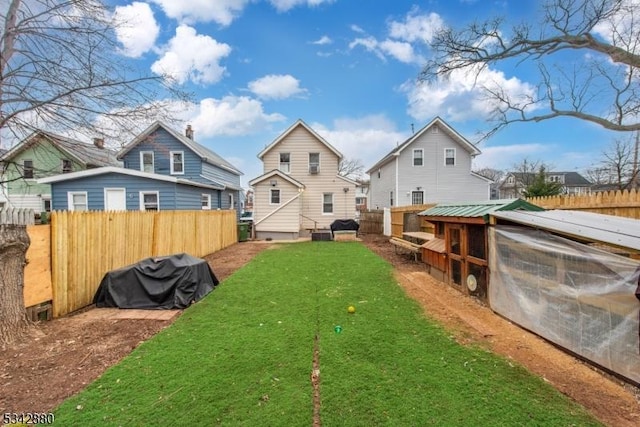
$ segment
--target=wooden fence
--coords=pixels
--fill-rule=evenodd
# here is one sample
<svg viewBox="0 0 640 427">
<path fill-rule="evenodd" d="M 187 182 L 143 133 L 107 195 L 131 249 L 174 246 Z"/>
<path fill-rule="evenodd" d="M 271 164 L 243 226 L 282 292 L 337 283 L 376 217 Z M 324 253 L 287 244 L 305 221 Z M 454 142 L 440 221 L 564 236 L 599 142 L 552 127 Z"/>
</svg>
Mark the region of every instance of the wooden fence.
<svg viewBox="0 0 640 427">
<path fill-rule="evenodd" d="M 586 195 L 564 195 L 545 197 L 528 198 L 527 201 L 546 209 L 554 209 L 581 210 L 603 214 L 640 219 L 640 192 L 633 190 L 602 192 Z"/>
<path fill-rule="evenodd" d="M 359 232 L 365 234 L 383 234 L 383 224 L 384 210 L 371 210 L 369 211 L 361 211 L 359 221 Z"/>
<path fill-rule="evenodd" d="M 106 272 L 137 262 L 145 258 L 184 252 L 199 257 L 215 252 L 237 242 L 237 222 L 235 210 L 220 211 L 100 212 L 52 212 L 51 217 L 51 265 L 53 316 L 59 317 L 91 304 L 99 283 Z"/>
<path fill-rule="evenodd" d="M 425 204 L 421 205 L 413 205 L 394 207 L 391 208 L 391 233 L 393 237 L 402 238 L 404 231 L 422 231 L 431 232 L 432 230 L 422 221 L 417 218 L 417 213 L 421 212 L 435 206 L 435 204 Z"/>
<path fill-rule="evenodd" d="M 0 224 L 32 225 L 35 223 L 35 214 L 32 209 L 10 208 L 6 208 L 4 209 L 0 209 Z"/>
</svg>

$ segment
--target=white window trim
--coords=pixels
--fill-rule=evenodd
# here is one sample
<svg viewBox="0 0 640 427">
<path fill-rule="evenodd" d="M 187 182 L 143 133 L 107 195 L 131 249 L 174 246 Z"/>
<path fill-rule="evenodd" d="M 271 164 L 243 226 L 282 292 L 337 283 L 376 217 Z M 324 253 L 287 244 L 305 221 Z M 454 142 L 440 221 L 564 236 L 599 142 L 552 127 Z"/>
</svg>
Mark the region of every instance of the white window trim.
<svg viewBox="0 0 640 427">
<path fill-rule="evenodd" d="M 307 158 L 308 156 L 308 170 L 310 173 L 312 163 L 311 162 L 310 155 L 313 154 L 318 154 L 318 161 L 317 165 L 318 169 L 318 174 L 321 170 L 321 153 L 319 152 L 309 152 Z"/>
<path fill-rule="evenodd" d="M 289 174 L 291 173 L 291 153 L 287 152 L 283 152 L 279 153 L 279 170 L 284 173 Z M 289 162 L 283 163 L 281 160 L 280 156 L 284 154 L 288 154 L 289 156 Z M 281 167 L 286 164 L 287 166 L 287 170 L 285 170 Z"/>
<path fill-rule="evenodd" d="M 424 204 L 424 191 L 422 190 L 412 190 L 411 193 L 411 205 L 417 205 Z M 422 195 L 422 203 L 416 204 L 418 203 L 414 203 L 414 197 L 413 197 L 415 193 L 421 193 Z"/>
<path fill-rule="evenodd" d="M 457 161 L 457 157 L 456 148 L 450 148 L 452 147 L 448 148 L 445 148 L 444 151 L 444 165 L 448 167 L 451 167 L 456 166 Z M 450 151 L 448 150 L 453 150 L 453 163 L 452 165 L 448 165 L 447 162 L 447 151 Z"/>
<path fill-rule="evenodd" d="M 412 166 L 415 167 L 423 167 L 424 165 L 424 149 L 413 149 L 412 154 Z M 421 157 L 420 158 L 422 162 L 422 164 L 421 165 L 417 165 L 415 164 L 416 156 L 416 152 L 420 152 L 421 153 Z"/>
<path fill-rule="evenodd" d="M 232 210 L 234 209 L 234 195 L 233 193 L 229 193 L 229 200 L 230 204 L 229 209 Z"/>
<path fill-rule="evenodd" d="M 88 195 L 87 191 L 69 191 L 71 192 L 67 192 L 67 196 L 68 200 L 66 201 L 68 202 L 67 207 L 69 211 L 74 211 L 76 210 L 73 203 L 73 196 L 76 195 L 83 195 L 85 198 L 85 200 L 87 208 L 86 210 L 88 211 Z"/>
<path fill-rule="evenodd" d="M 144 167 L 144 154 L 151 154 L 151 160 L 152 172 L 149 173 L 155 173 L 155 156 L 153 151 L 140 151 L 140 171 L 145 172 Z"/>
<path fill-rule="evenodd" d="M 202 205 L 202 200 L 206 198 L 207 202 L 207 204 L 206 206 L 202 206 L 202 210 L 211 210 L 211 195 L 209 194 L 203 193 L 201 196 L 201 203 Z"/>
<path fill-rule="evenodd" d="M 334 193 L 323 193 L 322 196 L 322 204 L 321 208 L 322 212 L 322 215 L 329 216 L 333 216 L 335 212 L 335 200 Z M 324 210 L 324 206 L 325 204 L 324 199 L 325 195 L 330 195 L 331 197 L 331 202 L 332 212 L 325 212 Z"/>
<path fill-rule="evenodd" d="M 173 175 L 184 175 L 185 171 L 185 162 L 184 151 L 170 151 L 170 174 Z M 182 160 L 182 171 L 180 172 L 175 172 L 174 167 L 174 154 L 181 154 Z"/>
<path fill-rule="evenodd" d="M 155 194 L 157 199 L 157 211 L 160 211 L 160 202 L 159 191 L 140 191 L 139 194 L 140 211 L 146 211 L 144 204 L 144 195 L 147 194 Z"/>
<path fill-rule="evenodd" d="M 29 181 L 37 179 L 36 178 L 36 174 L 34 161 L 31 159 L 23 159 L 22 162 L 22 176 L 24 176 L 25 166 L 24 162 L 26 161 L 30 161 L 31 163 L 31 176 L 30 178 L 24 177 L 24 179 Z"/>
<path fill-rule="evenodd" d="M 271 188 L 269 192 L 269 204 L 272 205 L 280 205 L 281 203 L 282 196 L 282 192 L 278 189 Z M 273 203 L 273 199 L 272 195 L 274 191 L 278 191 L 279 197 L 279 202 L 277 203 Z"/>
</svg>

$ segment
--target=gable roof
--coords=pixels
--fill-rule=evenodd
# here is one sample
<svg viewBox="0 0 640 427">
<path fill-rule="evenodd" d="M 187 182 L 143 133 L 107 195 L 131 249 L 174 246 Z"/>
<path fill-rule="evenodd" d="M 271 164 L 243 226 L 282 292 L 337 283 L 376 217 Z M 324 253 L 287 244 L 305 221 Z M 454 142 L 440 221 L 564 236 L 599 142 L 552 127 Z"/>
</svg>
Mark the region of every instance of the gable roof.
<svg viewBox="0 0 640 427">
<path fill-rule="evenodd" d="M 292 131 L 298 127 L 302 127 L 312 134 L 316 139 L 327 147 L 331 151 L 341 160 L 344 156 L 334 147 L 318 134 L 302 120 L 298 119 L 297 121 L 286 130 L 279 136 L 270 144 L 258 154 L 258 158 L 260 159 L 289 135 Z"/>
<path fill-rule="evenodd" d="M 21 142 L 0 156 L 0 161 L 9 159 L 33 146 L 39 141 L 39 138 L 44 138 L 61 151 L 72 159 L 86 167 L 91 166 L 99 167 L 102 166 L 118 166 L 119 163 L 116 157 L 116 152 L 107 148 L 99 148 L 95 145 L 82 142 L 44 131 L 36 131 L 26 138 Z"/>
<path fill-rule="evenodd" d="M 577 172 L 549 171 L 545 171 L 545 176 L 555 176 L 559 175 L 564 176 L 564 181 L 563 185 L 568 186 L 590 186 L 593 184 L 580 174 Z M 509 172 L 505 177 L 504 181 L 505 183 L 508 176 L 512 176 L 516 179 L 521 182 L 531 182 L 537 176 L 537 172 Z"/>
<path fill-rule="evenodd" d="M 164 129 L 176 139 L 186 146 L 200 157 L 202 161 L 226 170 L 236 175 L 243 175 L 242 172 L 230 163 L 213 151 L 176 131 L 160 121 L 157 121 L 152 124 L 133 140 L 122 148 L 117 154 L 117 158 L 121 159 L 132 149 L 140 143 L 147 139 L 153 132 L 160 128 Z"/>
<path fill-rule="evenodd" d="M 396 147 L 368 170 L 367 169 L 367 174 L 371 174 L 371 172 L 387 163 L 397 156 L 414 142 L 429 129 L 436 125 L 473 156 L 481 154 L 479 149 L 451 127 L 443 120 L 438 115 L 434 119 L 402 143 Z"/>
<path fill-rule="evenodd" d="M 104 167 L 94 168 L 81 171 L 57 175 L 36 180 L 41 184 L 48 184 L 84 178 L 112 173 L 121 175 L 132 176 L 167 182 L 175 183 L 216 190 L 224 190 L 224 185 L 213 185 L 201 183 L 171 176 L 145 172 L 113 166 L 108 166 Z"/>
<path fill-rule="evenodd" d="M 301 189 L 305 189 L 305 185 L 299 181 L 293 178 L 279 170 L 275 169 L 257 177 L 250 181 L 249 180 L 249 185 L 253 186 L 256 184 L 266 180 L 275 176 L 279 177 L 290 183 L 295 186 Z"/>
</svg>

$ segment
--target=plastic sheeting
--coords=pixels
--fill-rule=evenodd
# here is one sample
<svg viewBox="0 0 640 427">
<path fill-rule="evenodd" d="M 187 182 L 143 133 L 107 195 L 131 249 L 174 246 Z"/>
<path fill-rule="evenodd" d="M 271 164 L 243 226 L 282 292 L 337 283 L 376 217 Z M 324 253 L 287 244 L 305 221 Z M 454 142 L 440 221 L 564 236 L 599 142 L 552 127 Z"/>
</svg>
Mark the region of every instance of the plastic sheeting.
<svg viewBox="0 0 640 427">
<path fill-rule="evenodd" d="M 639 337 L 640 283 L 640 262 L 606 251 L 557 236 L 544 231 L 523 227 L 498 225 L 490 228 L 489 235 L 491 252 L 489 263 L 490 271 L 489 304 L 494 311 L 556 344 L 636 383 L 640 383 L 640 341 Z"/>
<path fill-rule="evenodd" d="M 97 307 L 110 307 L 148 309 L 177 309 L 186 308 L 192 303 L 201 299 L 214 289 L 219 282 L 206 261 L 183 253 L 171 256 L 147 258 L 135 264 L 109 272 L 104 276 L 94 297 L 94 302 Z"/>
</svg>

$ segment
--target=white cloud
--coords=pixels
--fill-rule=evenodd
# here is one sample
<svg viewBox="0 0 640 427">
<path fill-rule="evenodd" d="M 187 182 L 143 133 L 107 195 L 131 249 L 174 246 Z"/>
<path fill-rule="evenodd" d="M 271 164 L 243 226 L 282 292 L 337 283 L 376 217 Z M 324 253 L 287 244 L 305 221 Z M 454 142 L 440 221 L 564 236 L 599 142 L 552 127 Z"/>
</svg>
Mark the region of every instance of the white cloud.
<svg viewBox="0 0 640 427">
<path fill-rule="evenodd" d="M 362 28 L 357 25 L 353 24 L 350 27 L 351 30 L 357 33 L 364 34 L 365 32 Z"/>
<path fill-rule="evenodd" d="M 403 142 L 410 134 L 396 131 L 394 124 L 383 114 L 375 114 L 357 118 L 346 118 L 336 119 L 331 128 L 318 123 L 309 124 L 316 131 L 347 158 L 361 160 L 366 170 L 387 154 L 399 143 Z"/>
<path fill-rule="evenodd" d="M 357 38 L 349 44 L 349 48 L 353 49 L 358 46 L 362 46 L 368 51 L 374 53 L 379 58 L 384 61 L 386 61 L 386 58 L 379 46 L 379 42 L 373 37 L 369 36 L 364 38 Z"/>
<path fill-rule="evenodd" d="M 161 6 L 165 14 L 169 17 L 184 23 L 207 22 L 214 22 L 227 27 L 242 11 L 249 2 L 249 0 L 191 0 L 187 1 L 167 0 L 150 0 Z"/>
<path fill-rule="evenodd" d="M 264 112 L 261 102 L 249 97 L 226 96 L 221 99 L 209 98 L 204 99 L 189 112 L 189 121 L 192 125 L 196 134 L 196 139 L 217 136 L 240 136 L 253 134 L 265 131 L 271 123 L 284 121 L 285 117 L 279 113 L 268 114 Z"/>
<path fill-rule="evenodd" d="M 309 6 L 311 7 L 318 6 L 324 3 L 332 3 L 336 0 L 268 0 L 274 8 L 275 7 L 278 12 L 285 12 L 297 6 Z"/>
<path fill-rule="evenodd" d="M 412 43 L 417 41 L 421 41 L 427 44 L 431 43 L 435 34 L 445 27 L 444 22 L 440 16 L 436 13 L 424 14 L 420 14 L 419 8 L 415 7 L 406 15 L 404 22 L 392 21 L 389 25 L 389 37 Z"/>
<path fill-rule="evenodd" d="M 152 11 L 148 3 L 134 2 L 126 6 L 119 6 L 115 8 L 114 18 L 117 23 L 115 30 L 117 39 L 123 46 L 121 53 L 126 56 L 135 58 L 139 57 L 151 49 L 154 45 L 159 32 L 159 27 L 155 19 Z"/>
<path fill-rule="evenodd" d="M 624 49 L 637 53 L 640 51 L 640 31 L 638 28 L 637 21 L 640 16 L 640 0 L 622 0 L 619 6 L 619 10 L 607 19 L 601 21 L 594 27 L 593 31 L 609 42 Z"/>
<path fill-rule="evenodd" d="M 307 91 L 299 86 L 300 83 L 297 79 L 290 75 L 268 75 L 251 82 L 248 85 L 249 90 L 261 98 L 268 99 L 283 99 L 306 92 Z"/>
<path fill-rule="evenodd" d="M 218 42 L 209 36 L 196 34 L 196 30 L 186 25 L 181 25 L 176 30 L 176 34 L 168 43 L 161 58 L 154 63 L 151 68 L 154 73 L 168 75 L 181 84 L 189 80 L 201 84 L 218 82 L 222 77 L 225 71 L 225 67 L 221 66 L 219 62 L 231 53 L 231 48 L 226 44 Z"/>
<path fill-rule="evenodd" d="M 482 154 L 476 157 L 473 162 L 473 169 L 475 170 L 487 167 L 503 170 L 513 170 L 515 165 L 519 164 L 526 158 L 537 160 L 547 157 L 555 148 L 549 144 L 533 143 L 527 143 L 525 144 L 519 144 L 495 146 L 480 146 Z"/>
<path fill-rule="evenodd" d="M 432 83 L 418 83 L 411 81 L 404 84 L 401 89 L 407 93 L 409 104 L 408 113 L 413 117 L 419 120 L 429 120 L 438 115 L 454 121 L 463 121 L 473 119 L 488 119 L 497 105 L 487 100 L 482 88 L 486 87 L 502 91 L 514 102 L 518 102 L 534 96 L 535 88 L 526 82 L 521 81 L 516 77 L 507 78 L 503 72 L 485 68 L 477 74 L 469 70 L 456 70 L 447 78 L 442 78 Z"/>
<path fill-rule="evenodd" d="M 333 41 L 328 36 L 324 35 L 321 38 L 315 41 L 311 42 L 312 44 L 319 45 L 324 45 L 331 44 Z"/>
<path fill-rule="evenodd" d="M 389 40 L 388 39 L 378 44 L 380 48 L 384 53 L 393 57 L 399 61 L 405 63 L 423 63 L 424 59 L 419 55 L 416 54 L 411 44 L 404 42 Z"/>
</svg>

